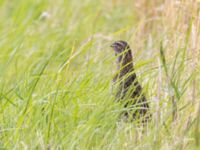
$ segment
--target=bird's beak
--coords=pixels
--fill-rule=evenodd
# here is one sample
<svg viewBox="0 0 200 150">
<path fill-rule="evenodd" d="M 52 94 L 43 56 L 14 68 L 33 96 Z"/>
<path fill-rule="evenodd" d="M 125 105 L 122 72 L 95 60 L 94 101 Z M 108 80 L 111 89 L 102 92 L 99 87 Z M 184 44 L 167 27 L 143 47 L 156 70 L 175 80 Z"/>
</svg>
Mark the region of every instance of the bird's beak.
<svg viewBox="0 0 200 150">
<path fill-rule="evenodd" d="M 116 43 L 113 43 L 110 47 L 114 48 L 116 45 Z"/>
</svg>

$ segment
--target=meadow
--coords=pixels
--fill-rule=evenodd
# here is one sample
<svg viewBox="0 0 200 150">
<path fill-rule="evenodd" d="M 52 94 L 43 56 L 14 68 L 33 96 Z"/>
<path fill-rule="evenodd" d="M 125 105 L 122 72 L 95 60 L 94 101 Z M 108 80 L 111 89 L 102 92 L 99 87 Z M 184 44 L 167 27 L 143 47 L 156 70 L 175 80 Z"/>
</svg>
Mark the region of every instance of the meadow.
<svg viewBox="0 0 200 150">
<path fill-rule="evenodd" d="M 65 149 L 69 150 L 78 149 L 88 150 L 92 149 L 107 150 L 113 150 L 152 149 L 171 150 L 176 149 L 187 150 L 200 149 L 200 80 L 199 76 L 200 48 L 200 0 L 194 0 L 106 0 L 5 0 L 0 0 L 0 7 L 0 137 L 0 149 L 29 149 Z M 123 110 L 119 103 L 115 103 L 112 91 L 112 80 L 116 67 L 114 52 L 109 46 L 118 39 L 128 41 L 133 52 L 135 70 L 146 96 L 150 102 L 150 110 L 152 114 L 152 119 L 146 127 L 136 125 L 132 122 L 119 122 L 119 115 Z"/>
</svg>

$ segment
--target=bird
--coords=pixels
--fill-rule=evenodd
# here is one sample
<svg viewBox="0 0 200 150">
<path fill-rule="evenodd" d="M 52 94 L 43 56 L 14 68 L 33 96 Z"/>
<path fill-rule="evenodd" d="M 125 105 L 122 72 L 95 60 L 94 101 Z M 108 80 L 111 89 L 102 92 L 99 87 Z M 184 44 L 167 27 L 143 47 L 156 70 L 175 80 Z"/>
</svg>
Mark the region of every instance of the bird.
<svg viewBox="0 0 200 150">
<path fill-rule="evenodd" d="M 125 110 L 123 113 L 123 118 L 125 118 L 125 120 L 135 120 L 139 119 L 143 122 L 147 122 L 151 116 L 149 112 L 148 114 L 149 108 L 149 104 L 142 90 L 142 87 L 139 82 L 137 78 L 136 74 L 134 70 L 133 59 L 131 49 L 127 42 L 122 40 L 118 40 L 120 41 L 115 41 L 111 46 L 113 49 L 116 57 L 117 71 L 115 74 L 113 78 L 113 82 L 117 87 L 116 91 L 115 96 L 116 101 L 121 102 L 123 103 Z"/>
</svg>

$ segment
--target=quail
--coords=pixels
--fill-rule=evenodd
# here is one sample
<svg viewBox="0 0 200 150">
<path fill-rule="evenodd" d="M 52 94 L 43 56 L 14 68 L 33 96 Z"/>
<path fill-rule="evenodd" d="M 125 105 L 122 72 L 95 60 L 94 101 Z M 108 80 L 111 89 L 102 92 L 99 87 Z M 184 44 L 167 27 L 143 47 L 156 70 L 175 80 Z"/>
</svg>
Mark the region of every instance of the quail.
<svg viewBox="0 0 200 150">
<path fill-rule="evenodd" d="M 132 53 L 130 47 L 126 41 L 121 41 L 121 40 L 113 43 L 111 46 L 113 48 L 116 58 L 117 68 L 117 72 L 114 77 L 113 80 L 115 86 L 116 84 L 117 88 L 115 97 L 116 101 L 122 102 L 124 106 L 126 111 L 123 112 L 123 115 L 126 119 L 131 120 L 141 119 L 143 121 L 141 122 L 146 122 L 150 117 L 149 113 L 147 113 L 149 109 L 149 105 L 145 96 L 143 92 L 142 93 L 142 88 L 137 79 L 137 78 L 136 74 L 134 70 Z"/>
</svg>

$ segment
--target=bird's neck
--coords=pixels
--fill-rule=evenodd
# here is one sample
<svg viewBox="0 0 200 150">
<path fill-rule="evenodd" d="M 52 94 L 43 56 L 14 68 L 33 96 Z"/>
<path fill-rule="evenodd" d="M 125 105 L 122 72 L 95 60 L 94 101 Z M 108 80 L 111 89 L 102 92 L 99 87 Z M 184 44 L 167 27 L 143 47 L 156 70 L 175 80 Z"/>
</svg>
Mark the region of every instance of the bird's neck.
<svg viewBox="0 0 200 150">
<path fill-rule="evenodd" d="M 121 60 L 118 64 L 119 76 L 120 78 L 128 73 L 132 72 L 133 71 L 133 67 L 132 56 L 131 50 L 129 50 L 121 56 Z"/>
</svg>

